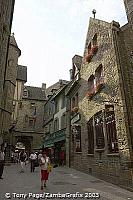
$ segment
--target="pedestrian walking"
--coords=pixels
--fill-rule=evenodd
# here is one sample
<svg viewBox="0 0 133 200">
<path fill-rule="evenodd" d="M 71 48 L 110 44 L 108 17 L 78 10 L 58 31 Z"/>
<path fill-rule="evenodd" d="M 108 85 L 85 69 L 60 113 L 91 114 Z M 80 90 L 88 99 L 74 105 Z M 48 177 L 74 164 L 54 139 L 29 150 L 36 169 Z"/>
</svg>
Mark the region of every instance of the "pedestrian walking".
<svg viewBox="0 0 133 200">
<path fill-rule="evenodd" d="M 40 164 L 40 160 L 42 156 L 42 150 L 40 150 L 38 156 L 38 161 Z"/>
<path fill-rule="evenodd" d="M 27 155 L 24 149 L 23 148 L 19 155 L 19 157 L 21 168 L 21 172 L 24 172 L 24 168 L 25 162 L 27 158 Z"/>
<path fill-rule="evenodd" d="M 41 175 L 41 189 L 42 191 L 45 186 L 46 188 L 46 183 L 48 179 L 49 175 L 48 168 L 49 163 L 50 165 L 50 161 L 49 156 L 48 158 L 45 151 L 43 151 L 42 154 L 42 156 L 40 160 Z"/>
<path fill-rule="evenodd" d="M 29 159 L 30 157 L 31 167 L 31 172 L 34 172 L 35 168 L 35 164 L 37 161 L 37 157 L 36 153 L 32 153 L 34 152 L 31 153 Z"/>
<path fill-rule="evenodd" d="M 12 150 L 11 155 L 11 163 L 14 163 L 14 152 Z"/>
<path fill-rule="evenodd" d="M 5 159 L 4 147 L 1 146 L 0 151 L 0 179 L 4 179 L 2 178 L 4 167 L 4 165 L 5 161 L 4 163 Z"/>
</svg>

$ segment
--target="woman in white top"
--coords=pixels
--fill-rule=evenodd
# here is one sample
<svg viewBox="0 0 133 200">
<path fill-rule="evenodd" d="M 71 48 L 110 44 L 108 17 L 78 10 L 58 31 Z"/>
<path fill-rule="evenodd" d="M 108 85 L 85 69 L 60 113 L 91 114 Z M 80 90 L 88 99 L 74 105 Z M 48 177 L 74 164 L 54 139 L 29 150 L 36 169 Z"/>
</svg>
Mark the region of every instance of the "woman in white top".
<svg viewBox="0 0 133 200">
<path fill-rule="evenodd" d="M 41 189 L 42 191 L 45 186 L 46 188 L 46 181 L 48 180 L 49 174 L 47 170 L 48 166 L 48 165 L 50 162 L 49 156 L 48 158 L 45 151 L 42 152 L 42 158 L 41 156 L 40 161 L 41 175 Z"/>
</svg>

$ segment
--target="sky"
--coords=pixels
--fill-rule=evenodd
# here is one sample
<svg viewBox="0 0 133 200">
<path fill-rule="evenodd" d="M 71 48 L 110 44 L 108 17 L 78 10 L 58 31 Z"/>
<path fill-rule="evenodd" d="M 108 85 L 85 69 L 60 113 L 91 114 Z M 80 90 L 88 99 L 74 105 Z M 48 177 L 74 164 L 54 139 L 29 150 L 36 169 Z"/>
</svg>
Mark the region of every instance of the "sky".
<svg viewBox="0 0 133 200">
<path fill-rule="evenodd" d="M 69 71 L 72 67 L 72 57 L 76 54 L 83 56 L 86 38 L 89 22 L 89 18 L 93 17 L 92 12 L 93 9 L 97 9 L 96 18 L 109 22 L 113 20 L 118 21 L 121 26 L 127 23 L 127 19 L 124 5 L 123 0 L 16 0 L 15 3 L 14 13 L 12 27 L 12 33 L 14 33 L 18 46 L 21 50 L 21 55 L 18 62 L 21 65 L 27 66 L 27 81 L 26 85 L 41 87 L 42 83 L 46 83 L 47 87 L 48 87 L 61 79 L 66 80 L 70 80 L 70 76 Z"/>
</svg>

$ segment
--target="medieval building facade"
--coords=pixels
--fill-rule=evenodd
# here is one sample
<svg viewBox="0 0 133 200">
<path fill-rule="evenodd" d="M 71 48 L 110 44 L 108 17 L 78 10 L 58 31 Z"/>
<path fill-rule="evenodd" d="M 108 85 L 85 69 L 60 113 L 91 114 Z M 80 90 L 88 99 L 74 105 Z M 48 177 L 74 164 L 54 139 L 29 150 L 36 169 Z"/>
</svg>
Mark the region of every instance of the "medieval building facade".
<svg viewBox="0 0 133 200">
<path fill-rule="evenodd" d="M 44 125 L 43 123 L 44 131 L 44 141 L 43 145 L 50 155 L 54 160 L 54 162 L 61 164 L 60 163 L 60 159 L 61 155 L 63 155 L 65 161 L 66 147 L 66 103 L 65 88 L 67 87 L 68 81 L 62 80 L 58 80 L 60 81 L 56 83 L 57 88 L 55 85 L 51 86 L 51 91 L 48 96 L 48 99 L 45 105 L 44 106 Z"/>
<path fill-rule="evenodd" d="M 6 1 L 0 1 L 0 144 L 2 144 L 4 135 L 8 133 L 9 131 L 11 115 L 11 110 L 7 104 L 7 100 L 11 105 L 11 100 L 12 94 L 9 94 L 10 93 L 9 89 L 11 87 L 12 87 L 13 90 L 14 79 L 15 77 L 11 77 L 10 71 L 9 69 L 11 66 L 12 70 L 14 70 L 16 66 L 16 59 L 15 62 L 13 58 L 12 63 L 11 65 L 11 61 L 9 65 L 10 58 L 14 55 L 11 55 L 11 50 L 13 47 L 11 43 L 10 36 L 12 21 L 13 16 L 14 6 L 15 1 L 13 0 L 7 1 L 9 0 L 4 0 Z M 9 42 L 10 44 L 10 55 L 8 55 L 8 54 Z M 7 93 L 7 89 L 8 89 L 8 95 Z M 8 87 L 8 86 L 9 84 L 9 88 L 6 88 Z M 6 99 L 6 103 L 5 101 Z"/>
<path fill-rule="evenodd" d="M 80 71 L 80 79 L 71 90 L 67 92 L 70 99 L 69 110 L 72 110 L 71 116 L 74 112 L 75 117 L 70 120 L 71 125 L 69 129 L 70 133 L 70 166 L 83 171 L 112 182 L 118 184 L 124 185 L 126 187 L 132 186 L 133 182 L 132 171 L 133 173 L 133 127 L 132 123 L 133 117 L 133 98 L 132 93 L 133 89 L 132 68 L 131 54 L 133 47 L 133 33 L 130 25 L 128 24 L 122 27 L 116 22 L 109 23 L 96 19 L 90 18 L 89 26 L 86 41 L 83 60 Z"/>
<path fill-rule="evenodd" d="M 21 97 L 16 110 L 15 113 L 17 112 L 17 120 L 14 129 L 12 130 L 13 138 L 13 146 L 17 145 L 17 143 L 23 143 L 23 144 L 29 154 L 32 150 L 41 148 L 43 132 L 43 127 L 42 129 L 43 121 L 43 110 L 46 99 L 45 90 L 44 86 L 42 83 L 42 87 L 23 86 L 22 89 Z"/>
</svg>

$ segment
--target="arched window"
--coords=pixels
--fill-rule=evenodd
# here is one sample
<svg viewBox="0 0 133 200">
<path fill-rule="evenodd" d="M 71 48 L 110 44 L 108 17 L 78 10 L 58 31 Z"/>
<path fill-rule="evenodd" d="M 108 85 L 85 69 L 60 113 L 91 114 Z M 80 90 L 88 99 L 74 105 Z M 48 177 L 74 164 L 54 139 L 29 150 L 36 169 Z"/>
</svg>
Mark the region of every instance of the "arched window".
<svg viewBox="0 0 133 200">
<path fill-rule="evenodd" d="M 96 70 L 95 72 L 96 86 L 97 87 L 99 87 L 103 86 L 104 82 L 104 75 L 103 68 L 102 64 L 100 65 L 99 66 Z M 98 89 L 99 88 L 97 88 L 97 89 Z"/>
<path fill-rule="evenodd" d="M 97 33 L 96 33 L 93 38 L 92 40 L 93 46 L 97 45 Z"/>
<path fill-rule="evenodd" d="M 91 75 L 89 79 L 88 80 L 88 90 L 91 94 L 95 93 L 95 79 L 94 75 Z"/>
</svg>

